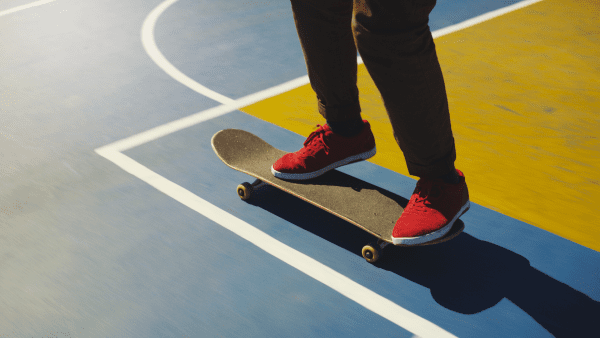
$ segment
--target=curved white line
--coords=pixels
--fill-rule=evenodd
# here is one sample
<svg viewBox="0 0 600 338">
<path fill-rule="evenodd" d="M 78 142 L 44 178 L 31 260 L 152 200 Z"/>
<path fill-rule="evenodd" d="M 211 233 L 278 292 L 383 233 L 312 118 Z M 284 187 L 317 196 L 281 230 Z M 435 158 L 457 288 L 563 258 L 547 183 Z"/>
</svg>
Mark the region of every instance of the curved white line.
<svg viewBox="0 0 600 338">
<path fill-rule="evenodd" d="M 158 18 L 164 11 L 178 0 L 167 0 L 162 3 L 151 11 L 144 21 L 141 31 L 141 36 L 142 44 L 147 53 L 155 63 L 169 75 L 182 84 L 199 93 L 223 104 L 230 104 L 236 101 L 209 89 L 198 83 L 181 72 L 168 61 L 159 50 L 155 42 L 154 35 L 154 28 Z"/>
<path fill-rule="evenodd" d="M 52 2 L 57 0 L 41 0 L 36 2 L 28 4 L 15 7 L 11 9 L 5 10 L 0 12 L 0 17 L 6 15 L 22 10 L 37 6 L 38 6 Z"/>
</svg>

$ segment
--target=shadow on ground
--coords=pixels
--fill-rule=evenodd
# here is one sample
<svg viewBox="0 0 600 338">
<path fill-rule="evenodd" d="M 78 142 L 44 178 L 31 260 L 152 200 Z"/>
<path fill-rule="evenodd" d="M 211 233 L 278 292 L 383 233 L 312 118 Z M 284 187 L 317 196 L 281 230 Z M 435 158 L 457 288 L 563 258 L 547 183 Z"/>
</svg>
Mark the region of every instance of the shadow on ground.
<svg viewBox="0 0 600 338">
<path fill-rule="evenodd" d="M 468 228 L 476 224 L 466 224 L 465 231 L 453 240 L 436 245 L 406 248 L 390 246 L 385 248 L 383 257 L 373 265 L 386 270 L 430 289 L 433 298 L 439 305 L 462 314 L 474 314 L 493 307 L 505 297 L 528 314 L 554 336 L 562 337 L 588 336 L 597 330 L 596 322 L 600 317 L 600 304 L 584 294 L 530 266 L 529 261 L 524 257 L 498 245 L 478 239 L 468 234 Z M 361 256 L 361 248 L 375 238 L 357 227 L 302 200 L 270 186 L 260 187 L 248 203 L 261 208 L 342 248 Z"/>
</svg>

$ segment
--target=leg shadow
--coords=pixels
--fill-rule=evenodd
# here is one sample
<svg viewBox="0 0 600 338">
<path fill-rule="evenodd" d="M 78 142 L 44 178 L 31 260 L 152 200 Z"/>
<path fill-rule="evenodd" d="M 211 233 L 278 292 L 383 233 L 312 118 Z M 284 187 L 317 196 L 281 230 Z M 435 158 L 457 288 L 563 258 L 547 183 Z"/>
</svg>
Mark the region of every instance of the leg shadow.
<svg viewBox="0 0 600 338">
<path fill-rule="evenodd" d="M 532 267 L 526 258 L 500 246 L 476 238 L 464 232 L 451 241 L 424 247 L 400 247 L 388 246 L 383 257 L 375 265 L 430 289 L 433 299 L 444 308 L 464 314 L 474 314 L 492 307 L 504 298 L 511 301 L 556 337 L 588 337 L 597 331 L 596 322 L 600 317 L 600 303 L 586 295 Z M 270 186 L 261 187 L 248 203 L 257 206 L 359 256 L 361 247 L 375 238 L 355 226 L 304 201 Z"/>
</svg>

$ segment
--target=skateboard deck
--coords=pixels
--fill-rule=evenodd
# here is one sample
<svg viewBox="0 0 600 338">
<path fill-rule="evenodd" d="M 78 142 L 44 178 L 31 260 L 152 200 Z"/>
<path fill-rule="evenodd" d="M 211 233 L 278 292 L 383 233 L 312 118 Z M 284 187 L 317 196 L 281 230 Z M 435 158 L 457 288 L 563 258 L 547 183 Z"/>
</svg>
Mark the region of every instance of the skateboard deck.
<svg viewBox="0 0 600 338">
<path fill-rule="evenodd" d="M 302 199 L 324 210 L 349 222 L 375 236 L 380 240 L 375 244 L 369 244 L 363 248 L 363 255 L 368 261 L 373 262 L 381 255 L 381 251 L 388 243 L 392 245 L 392 233 L 395 223 L 402 213 L 408 200 L 389 191 L 334 169 L 316 178 L 300 181 L 285 180 L 274 177 L 270 170 L 271 166 L 281 157 L 287 153 L 272 146 L 257 136 L 247 131 L 235 129 L 227 129 L 217 132 L 212 138 L 211 143 L 216 155 L 228 166 L 258 179 L 252 184 L 245 182 L 239 185 L 237 190 L 240 197 L 245 200 L 251 197 L 254 188 L 266 183 Z M 416 246 L 429 245 L 444 242 L 453 238 L 460 234 L 464 228 L 463 222 L 457 221 L 446 235 L 436 240 L 425 243 L 411 245 L 401 244 L 395 246 Z"/>
</svg>

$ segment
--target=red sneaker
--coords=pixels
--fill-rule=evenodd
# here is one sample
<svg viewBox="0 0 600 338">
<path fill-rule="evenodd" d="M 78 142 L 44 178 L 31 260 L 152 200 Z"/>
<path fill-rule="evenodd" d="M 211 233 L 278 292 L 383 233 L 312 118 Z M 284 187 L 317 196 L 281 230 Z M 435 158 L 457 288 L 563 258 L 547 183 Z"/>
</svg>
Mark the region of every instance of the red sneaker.
<svg viewBox="0 0 600 338">
<path fill-rule="evenodd" d="M 297 180 L 305 180 L 317 177 L 335 168 L 351 163 L 367 159 L 374 156 L 376 152 L 375 141 L 368 121 L 363 120 L 364 126 L 360 133 L 353 137 L 346 137 L 333 133 L 328 125 L 320 126 L 316 131 L 312 132 L 304 143 L 304 147 L 296 152 L 286 154 L 272 165 L 271 171 L 275 177 L 284 179 Z"/>
<path fill-rule="evenodd" d="M 456 184 L 448 184 L 439 179 L 420 179 L 412 196 L 407 206 L 395 225 L 392 236 L 394 244 L 412 245 L 424 243 L 441 238 L 450 230 L 457 219 L 465 213 L 470 207 L 469 195 L 464 175 L 460 170 L 456 170 L 460 178 L 460 182 Z"/>
</svg>

